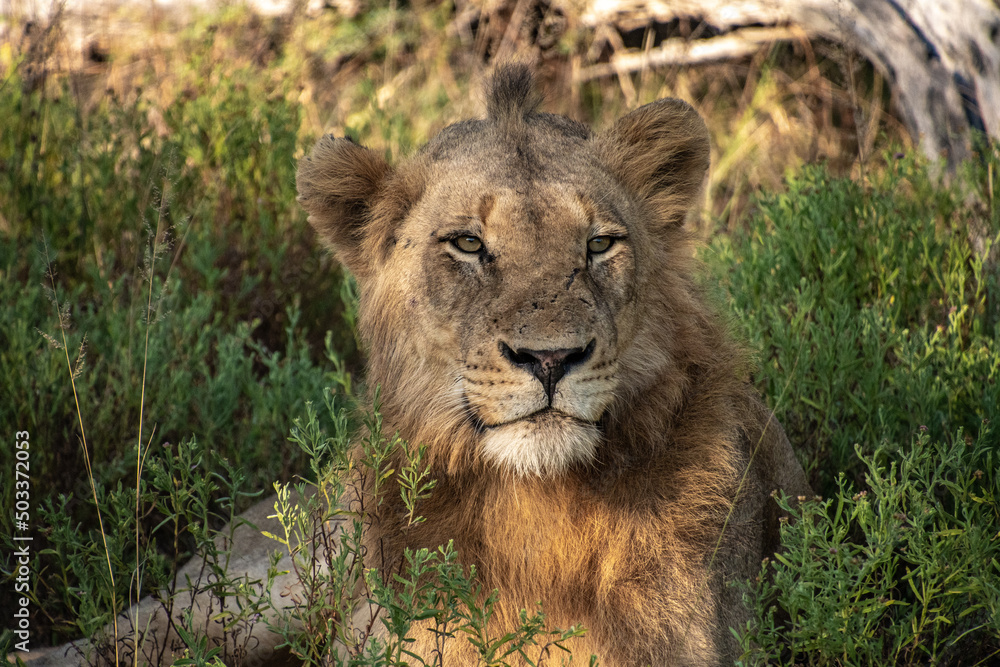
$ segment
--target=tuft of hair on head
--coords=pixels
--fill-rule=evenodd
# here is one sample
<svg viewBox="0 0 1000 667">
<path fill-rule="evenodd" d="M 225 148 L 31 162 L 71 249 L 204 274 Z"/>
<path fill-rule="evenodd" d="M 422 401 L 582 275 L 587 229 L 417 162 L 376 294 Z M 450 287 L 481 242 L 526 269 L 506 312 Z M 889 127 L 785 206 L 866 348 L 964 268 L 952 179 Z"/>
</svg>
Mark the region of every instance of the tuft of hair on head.
<svg viewBox="0 0 1000 667">
<path fill-rule="evenodd" d="M 534 78 L 528 65 L 517 63 L 505 63 L 495 68 L 486 85 L 487 107 L 487 119 L 506 129 L 516 128 L 541 105 L 542 96 L 534 89 Z"/>
</svg>

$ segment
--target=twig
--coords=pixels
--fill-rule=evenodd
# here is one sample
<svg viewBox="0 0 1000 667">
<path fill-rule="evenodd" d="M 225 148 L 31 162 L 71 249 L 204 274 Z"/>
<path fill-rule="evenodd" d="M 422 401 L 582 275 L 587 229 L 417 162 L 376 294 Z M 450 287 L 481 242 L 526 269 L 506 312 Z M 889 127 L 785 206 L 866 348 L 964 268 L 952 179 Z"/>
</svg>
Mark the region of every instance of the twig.
<svg viewBox="0 0 1000 667">
<path fill-rule="evenodd" d="M 788 41 L 801 39 L 804 35 L 803 29 L 792 27 L 742 28 L 718 37 L 694 40 L 674 38 L 663 41 L 659 46 L 646 50 L 615 51 L 608 63 L 602 63 L 583 68 L 574 74 L 574 82 L 579 83 L 595 79 L 637 71 L 652 67 L 673 64 L 696 64 L 738 58 L 753 54 L 763 45 L 777 41 Z"/>
</svg>

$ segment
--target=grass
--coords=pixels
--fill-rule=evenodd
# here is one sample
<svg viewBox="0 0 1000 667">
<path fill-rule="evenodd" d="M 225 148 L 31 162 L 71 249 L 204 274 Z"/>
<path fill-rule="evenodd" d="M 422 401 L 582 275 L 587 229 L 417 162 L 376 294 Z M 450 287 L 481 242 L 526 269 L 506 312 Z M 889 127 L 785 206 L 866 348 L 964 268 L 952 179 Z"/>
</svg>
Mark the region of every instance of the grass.
<svg viewBox="0 0 1000 667">
<path fill-rule="evenodd" d="M 1 424 L 31 433 L 34 646 L 92 634 L 138 597 L 170 585 L 170 571 L 194 553 L 217 578 L 194 583 L 224 595 L 240 585 L 221 577 L 228 554 L 216 550 L 210 537 L 275 480 L 331 484 L 353 425 L 343 410 L 354 404 L 350 374 L 362 366 L 352 327 L 357 308 L 353 285 L 318 247 L 294 199 L 295 162 L 321 131 L 349 134 L 395 159 L 407 155 L 449 122 L 475 114 L 485 55 L 505 48 L 504 16 L 486 13 L 468 25 L 447 6 L 409 7 L 376 3 L 352 20 L 327 11 L 315 18 L 263 18 L 237 6 L 196 18 L 173 38 L 153 28 L 142 46 L 112 45 L 106 59 L 66 72 L 58 24 L 0 44 L 0 303 Z M 1000 347 L 998 155 L 990 148 L 948 187 L 936 181 L 908 150 L 878 75 L 843 50 L 821 42 L 770 47 L 744 62 L 574 83 L 569 73 L 592 49 L 594 36 L 573 27 L 532 44 L 551 109 L 602 127 L 629 107 L 667 95 L 684 96 L 705 116 L 713 139 L 713 165 L 699 230 L 708 242 L 701 252 L 735 330 L 759 356 L 759 380 L 824 500 L 804 505 L 783 536 L 787 550 L 747 589 L 755 619 L 742 633 L 748 664 L 910 664 L 988 661 L 1000 650 L 997 468 Z M 441 551 L 415 554 L 402 597 L 376 577 L 362 582 L 390 610 L 395 629 L 385 644 L 357 647 L 371 664 L 400 661 L 412 618 L 429 615 L 479 641 L 487 665 L 570 640 L 576 629 L 553 630 L 533 611 L 509 639 L 485 636 L 483 593 L 444 544 Z M 318 663 L 329 657 L 331 635 L 314 632 L 288 639 Z M 313 591 L 354 585 L 364 569 L 340 564 Z M 288 504 L 286 543 L 308 528 L 307 514 Z M 208 663 L 218 656 L 188 627 L 191 661 Z M 414 495 L 430 492 L 416 458 L 402 475 Z M 309 609 L 318 629 L 333 616 L 350 617 L 317 597 Z M 368 443 L 376 466 L 378 450 L 400 444 L 377 436 Z M 0 514 L 3 540 L 12 535 L 11 512 Z M 244 590 L 249 621 L 262 602 Z M 3 586 L 0 608 L 13 608 L 12 587 Z M 4 547 L 0 570 L 12 573 L 11 549 Z M 3 447 L 0 468 L 11 470 L 14 452 Z M 335 512 L 336 493 L 314 511 Z M 4 508 L 13 502 L 12 488 L 3 484 Z M 441 586 L 422 589 L 428 571 Z"/>
</svg>

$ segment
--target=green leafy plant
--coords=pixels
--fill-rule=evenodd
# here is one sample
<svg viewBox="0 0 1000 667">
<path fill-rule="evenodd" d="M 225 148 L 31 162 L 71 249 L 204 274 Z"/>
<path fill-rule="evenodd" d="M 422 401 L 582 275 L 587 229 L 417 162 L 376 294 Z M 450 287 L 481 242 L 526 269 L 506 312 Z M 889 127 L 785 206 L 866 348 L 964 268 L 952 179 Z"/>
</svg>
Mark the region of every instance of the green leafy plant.
<svg viewBox="0 0 1000 667">
<path fill-rule="evenodd" d="M 329 379 L 321 365 L 324 332 L 330 330 L 329 345 L 352 353 L 355 340 L 334 300 L 332 308 L 318 295 L 337 292 L 341 278 L 312 246 L 307 223 L 294 202 L 295 153 L 299 148 L 300 106 L 286 97 L 282 78 L 260 78 L 239 62 L 206 95 L 182 96 L 167 107 L 140 88 L 145 71 L 130 94 L 92 97 L 75 79 L 47 71 L 51 61 L 28 48 L 12 62 L 2 59 L 1 115 L 11 128 L 0 137 L 0 320 L 0 421 L 31 433 L 33 501 L 51 511 L 34 520 L 38 611 L 32 628 L 51 642 L 89 632 L 165 582 L 144 572 L 160 548 L 172 563 L 195 550 L 195 536 L 182 527 L 178 541 L 165 534 L 169 523 L 144 488 L 151 453 L 191 441 L 205 443 L 247 476 L 247 486 L 258 489 L 305 469 L 305 457 L 280 446 L 303 399 L 319 399 Z M 207 71 L 212 44 L 201 44 L 178 77 L 190 83 Z M 11 536 L 11 513 L 0 513 L 3 540 Z M 100 552 L 104 576 L 84 564 Z M 12 470 L 12 449 L 1 448 L 0 463 Z M 0 607 L 7 608 L 13 590 L 2 587 Z M 3 506 L 8 508 L 14 489 L 2 485 Z M 10 573 L 9 549 L 0 568 Z M 73 540 L 73 529 L 94 542 Z M 68 517 L 72 529 L 52 521 Z M 123 520 L 129 502 L 133 519 Z M 220 488 L 211 502 L 222 503 Z"/>
<path fill-rule="evenodd" d="M 785 551 L 766 563 L 753 591 L 757 615 L 742 638 L 745 664 L 836 665 L 989 664 L 1000 652 L 1000 490 L 998 450 L 989 428 L 984 427 L 977 439 L 967 441 L 960 430 L 950 442 L 935 441 L 922 431 L 906 449 L 885 445 L 869 456 L 858 447 L 859 458 L 866 467 L 865 489 L 857 491 L 841 475 L 834 497 L 824 501 L 809 501 L 797 509 L 784 498 L 779 502 L 796 521 L 782 531 Z M 775 602 L 777 606 L 761 605 L 761 599 Z"/>
<path fill-rule="evenodd" d="M 866 185 L 844 178 L 834 178 L 823 167 L 808 167 L 789 178 L 786 191 L 763 196 L 745 231 L 716 240 L 706 258 L 721 280 L 738 327 L 760 359 L 760 382 L 765 395 L 782 400 L 772 405 L 809 471 L 814 471 L 820 490 L 831 489 L 837 474 L 860 470 L 853 448 L 858 442 L 868 454 L 883 441 L 906 442 L 919 425 L 928 427 L 933 437 L 948 438 L 958 427 L 975 436 L 984 421 L 1000 418 L 1000 307 L 996 298 L 999 272 L 995 257 L 1000 235 L 1000 212 L 967 205 L 967 192 L 935 186 L 925 167 L 911 160 L 889 159 L 885 168 Z M 995 166 L 969 178 L 975 184 L 996 177 Z"/>
<path fill-rule="evenodd" d="M 219 545 L 230 543 L 234 531 L 241 525 L 236 509 L 244 504 L 246 476 L 211 450 L 191 440 L 147 460 L 147 475 L 140 478 L 138 490 L 120 485 L 111 491 L 99 487 L 98 500 L 107 524 L 117 527 L 102 540 L 96 530 L 83 530 L 66 509 L 71 498 L 63 496 L 40 507 L 39 520 L 49 527 L 49 547 L 38 553 L 39 574 L 57 581 L 49 587 L 63 597 L 62 601 L 76 625 L 74 634 L 92 638 L 91 660 L 128 660 L 134 649 L 129 642 L 115 643 L 114 634 L 122 627 L 112 624 L 116 616 L 124 613 L 138 591 L 151 590 L 168 615 L 172 611 L 178 592 L 190 590 L 202 595 L 203 606 L 216 617 L 227 598 L 241 598 L 240 612 L 224 619 L 225 633 L 245 638 L 263 607 L 263 590 L 269 590 L 268 582 L 251 581 L 228 572 L 232 553 Z M 234 657 L 207 647 L 205 629 L 193 623 L 190 615 L 175 628 L 199 664 L 207 664 L 216 655 L 229 659 Z M 163 517 L 151 534 L 173 540 L 174 563 L 168 562 L 136 522 L 136 503 L 144 510 L 142 515 Z M 195 576 L 181 581 L 171 575 L 180 563 L 190 558 L 202 563 Z M 154 654 L 167 648 L 158 645 L 151 649 Z M 184 545 L 190 545 L 191 551 L 185 554 Z M 134 535 L 144 536 L 134 543 Z"/>
<path fill-rule="evenodd" d="M 994 425 L 1000 412 L 1000 306 L 997 301 L 1000 216 L 988 193 L 996 187 L 996 151 L 949 189 L 932 184 L 923 165 L 893 158 L 866 184 L 832 177 L 819 166 L 789 178 L 787 192 L 765 196 L 745 231 L 716 242 L 708 258 L 724 281 L 738 325 L 761 353 L 760 382 L 826 500 L 781 503 L 794 519 L 781 530 L 784 550 L 767 562 L 747 598 L 755 618 L 738 632 L 744 648 L 743 664 L 834 665 L 990 664 L 1000 652 L 1000 627 L 996 622 L 1000 588 L 1000 465 L 1000 439 Z"/>
</svg>

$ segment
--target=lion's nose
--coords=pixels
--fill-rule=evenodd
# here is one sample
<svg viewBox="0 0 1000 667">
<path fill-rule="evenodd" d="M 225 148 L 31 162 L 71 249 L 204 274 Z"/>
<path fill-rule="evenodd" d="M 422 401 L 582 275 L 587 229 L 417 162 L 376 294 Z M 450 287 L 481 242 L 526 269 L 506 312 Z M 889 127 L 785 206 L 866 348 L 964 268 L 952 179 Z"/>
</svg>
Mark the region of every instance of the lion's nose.
<svg viewBox="0 0 1000 667">
<path fill-rule="evenodd" d="M 592 355 L 595 345 L 595 341 L 591 340 L 586 347 L 569 349 L 537 350 L 522 348 L 515 351 L 504 342 L 500 342 L 500 350 L 502 355 L 514 365 L 530 372 L 540 381 L 546 393 L 549 405 L 552 404 L 555 387 L 561 378 L 574 366 L 585 362 Z"/>
</svg>

